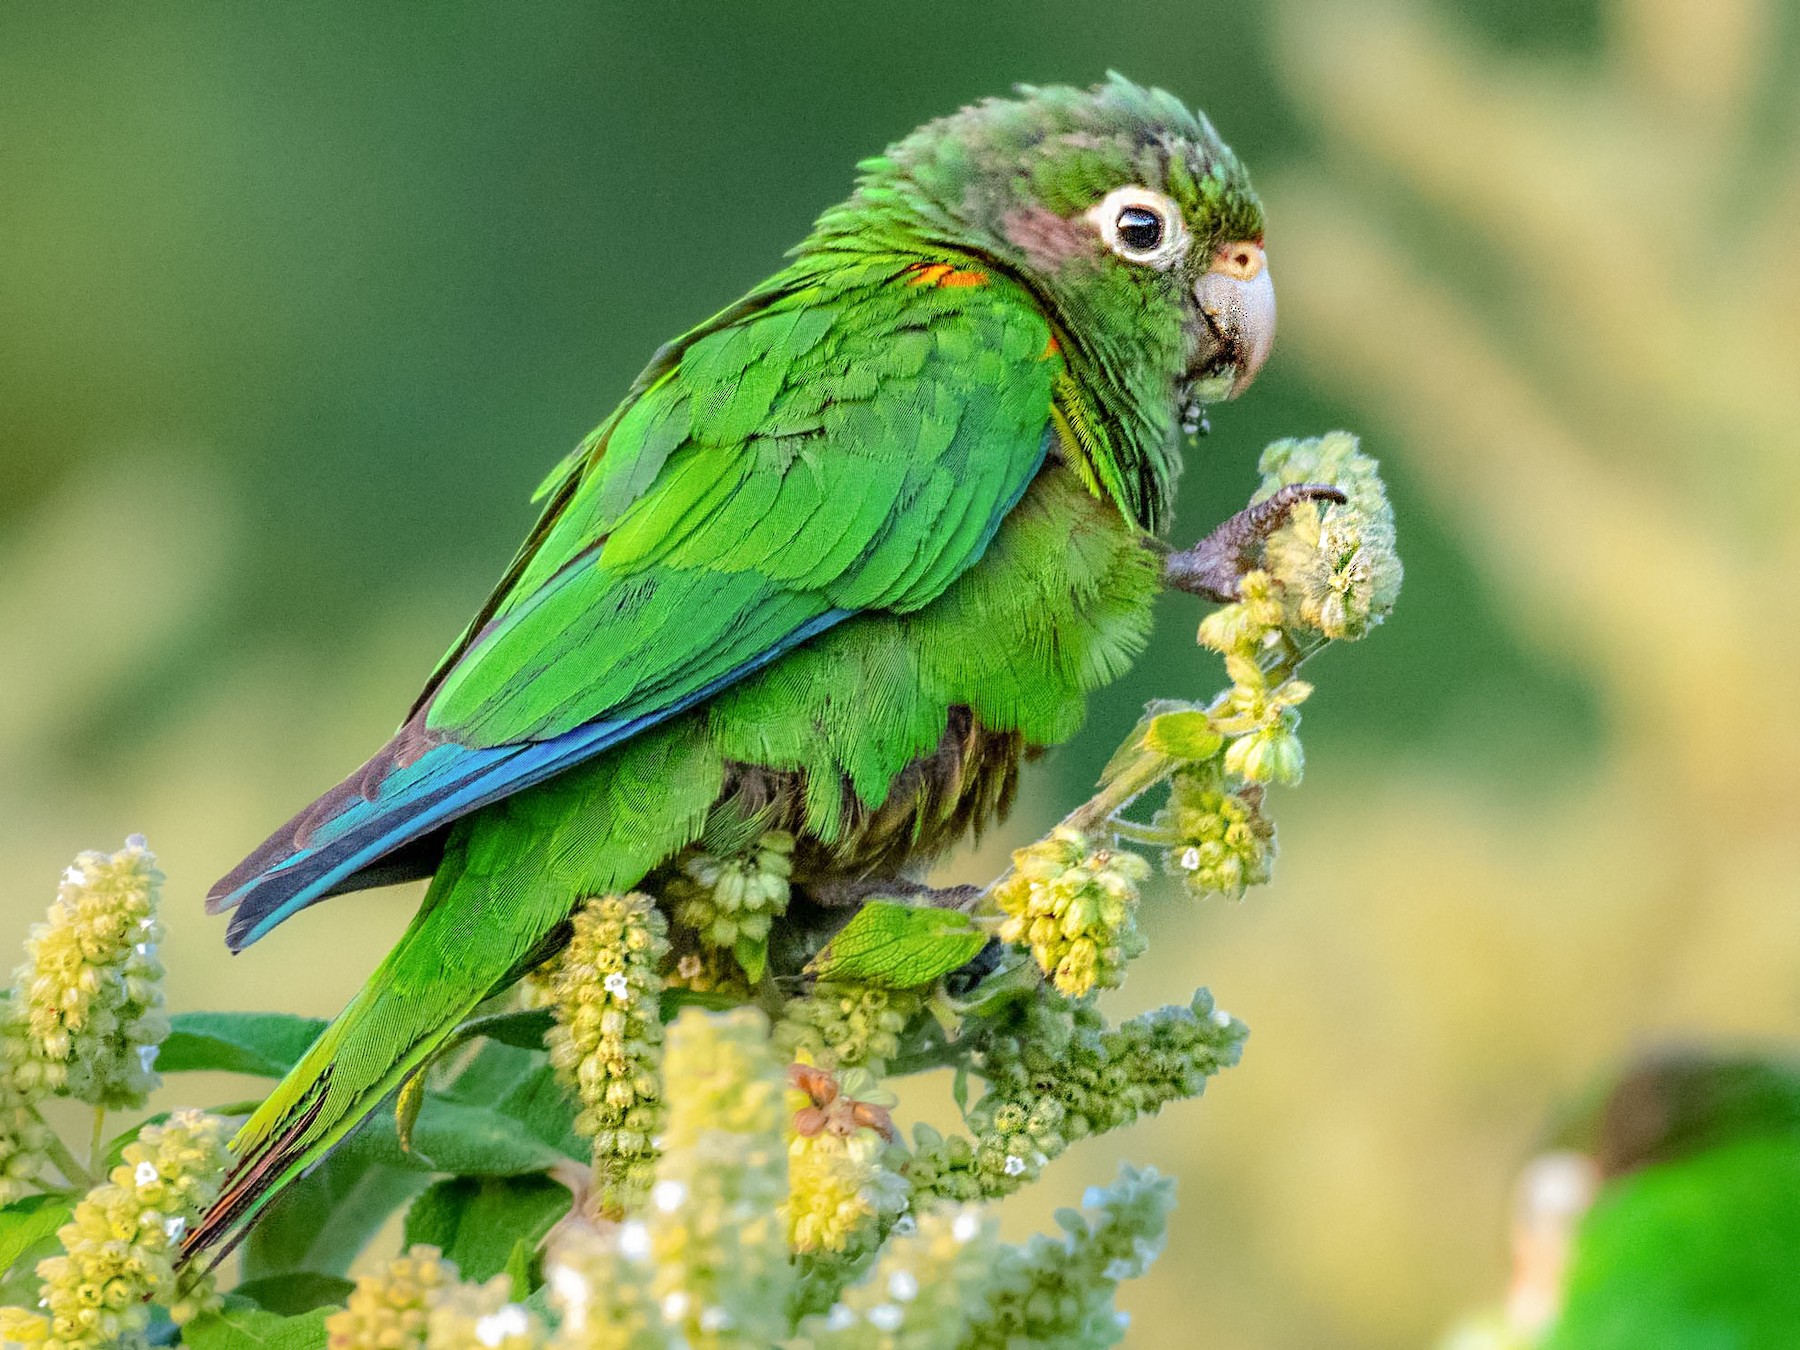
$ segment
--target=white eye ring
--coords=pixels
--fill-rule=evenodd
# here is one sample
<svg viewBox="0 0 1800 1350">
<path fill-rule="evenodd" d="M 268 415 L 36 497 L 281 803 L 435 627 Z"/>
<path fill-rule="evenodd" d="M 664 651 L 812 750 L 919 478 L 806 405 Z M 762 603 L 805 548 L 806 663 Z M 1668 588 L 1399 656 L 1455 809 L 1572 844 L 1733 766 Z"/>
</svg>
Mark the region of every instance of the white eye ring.
<svg viewBox="0 0 1800 1350">
<path fill-rule="evenodd" d="M 1129 185 L 1115 189 L 1084 214 L 1109 249 L 1124 260 L 1159 270 L 1167 270 L 1186 254 L 1190 240 L 1179 206 L 1165 195 L 1140 185 Z M 1127 213 L 1149 213 L 1161 224 L 1160 237 L 1150 246 L 1134 245 L 1123 234 L 1132 227 Z"/>
</svg>

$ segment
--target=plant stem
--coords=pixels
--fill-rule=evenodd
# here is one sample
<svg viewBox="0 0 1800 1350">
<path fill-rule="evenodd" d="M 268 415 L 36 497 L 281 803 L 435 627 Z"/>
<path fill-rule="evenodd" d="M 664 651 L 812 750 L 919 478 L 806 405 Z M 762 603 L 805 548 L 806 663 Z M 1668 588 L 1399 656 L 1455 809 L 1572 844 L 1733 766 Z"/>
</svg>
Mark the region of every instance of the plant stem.
<svg viewBox="0 0 1800 1350">
<path fill-rule="evenodd" d="M 95 1183 L 95 1177 L 79 1163 L 54 1131 L 50 1131 L 45 1151 L 69 1183 L 84 1189 L 91 1188 Z M 41 1115 L 33 1108 L 28 1108 L 39 1124 L 44 1124 Z"/>
<path fill-rule="evenodd" d="M 105 1126 L 107 1112 L 105 1106 L 96 1106 L 94 1110 L 90 1147 L 90 1172 L 97 1177 L 105 1172 L 105 1145 L 106 1141 Z"/>
</svg>

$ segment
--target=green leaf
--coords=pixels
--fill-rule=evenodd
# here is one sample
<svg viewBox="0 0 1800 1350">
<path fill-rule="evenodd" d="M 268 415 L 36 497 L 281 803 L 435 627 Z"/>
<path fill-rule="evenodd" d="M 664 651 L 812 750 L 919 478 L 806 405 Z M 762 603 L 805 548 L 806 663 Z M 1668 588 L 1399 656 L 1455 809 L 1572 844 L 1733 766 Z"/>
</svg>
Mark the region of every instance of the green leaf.
<svg viewBox="0 0 1800 1350">
<path fill-rule="evenodd" d="M 1173 700 L 1153 700 L 1146 705 L 1145 712 L 1130 734 L 1120 745 L 1102 771 L 1099 781 L 1102 787 L 1111 785 L 1123 773 L 1134 765 L 1146 747 L 1146 739 L 1151 724 L 1159 717 L 1183 711 L 1197 711 L 1194 704 Z"/>
<path fill-rule="evenodd" d="M 709 1011 L 727 1011 L 742 1004 L 743 999 L 735 995 L 714 991 L 697 991 L 686 989 L 664 989 L 660 997 L 659 1006 L 659 1018 L 665 1024 L 673 1021 L 683 1008 L 694 1007 Z"/>
<path fill-rule="evenodd" d="M 553 1023 L 553 1015 L 548 1007 L 505 1012 L 472 1019 L 457 1029 L 458 1038 L 481 1036 L 514 1047 L 529 1050 L 543 1050 L 545 1037 Z"/>
<path fill-rule="evenodd" d="M 768 956 L 768 941 L 766 937 L 758 939 L 740 937 L 734 944 L 734 956 L 752 985 L 760 982 L 766 969 Z"/>
<path fill-rule="evenodd" d="M 195 1350 L 322 1350 L 327 1340 L 324 1324 L 328 1309 L 319 1308 L 297 1316 L 286 1317 L 264 1310 L 245 1300 L 230 1298 L 222 1311 L 199 1316 L 182 1328 L 182 1342 Z"/>
<path fill-rule="evenodd" d="M 379 1159 L 371 1130 L 355 1134 L 271 1202 L 249 1234 L 244 1247 L 243 1275 L 246 1280 L 264 1280 L 306 1272 L 316 1276 L 344 1276 L 355 1258 L 391 1215 L 427 1185 L 429 1179 L 419 1168 L 397 1166 Z"/>
<path fill-rule="evenodd" d="M 518 1120 L 491 1106 L 477 1106 L 428 1092 L 413 1129 L 410 1151 L 401 1150 L 390 1116 L 383 1122 L 387 1128 L 368 1132 L 372 1158 L 394 1167 L 477 1176 L 514 1176 L 543 1171 L 566 1160 L 567 1153 L 520 1129 Z"/>
<path fill-rule="evenodd" d="M 907 905 L 890 901 L 870 900 L 806 967 L 807 972 L 823 979 L 851 981 L 888 989 L 907 989 L 929 984 L 972 959 L 986 944 L 986 936 L 976 929 L 969 917 L 959 911 Z"/>
<path fill-rule="evenodd" d="M 40 1194 L 26 1197 L 0 1209 L 0 1271 L 9 1270 L 25 1256 L 38 1258 L 45 1254 L 35 1250 L 54 1238 L 57 1229 L 69 1220 L 74 1206 L 73 1198 Z"/>
<path fill-rule="evenodd" d="M 531 1073 L 521 1078 L 496 1105 L 497 1111 L 523 1126 L 535 1137 L 570 1158 L 586 1164 L 591 1156 L 591 1143 L 576 1132 L 574 1122 L 578 1105 L 571 1093 L 559 1082 L 547 1064 L 538 1064 Z"/>
<path fill-rule="evenodd" d="M 569 1157 L 585 1164 L 590 1158 L 590 1144 L 573 1131 L 577 1102 L 555 1077 L 543 1052 L 531 1053 L 501 1043 L 489 1043 L 451 1079 L 438 1087 L 440 1096 L 494 1111 L 523 1127 L 533 1137 Z"/>
<path fill-rule="evenodd" d="M 424 1102 L 426 1087 L 426 1078 L 424 1072 L 415 1072 L 402 1083 L 395 1100 L 394 1121 L 397 1141 L 402 1151 L 411 1152 L 413 1128 Z"/>
<path fill-rule="evenodd" d="M 299 1315 L 317 1308 L 328 1308 L 344 1304 L 356 1285 L 350 1279 L 300 1269 L 288 1274 L 243 1281 L 232 1291 L 234 1296 L 250 1299 L 266 1311 L 285 1316 Z"/>
<path fill-rule="evenodd" d="M 159 1048 L 155 1068 L 162 1073 L 205 1070 L 224 1071 L 279 1078 L 292 1068 L 328 1024 L 323 1020 L 278 1013 L 183 1012 L 171 1017 L 172 1031 Z"/>
<path fill-rule="evenodd" d="M 515 1241 L 504 1268 L 511 1284 L 509 1295 L 512 1302 L 521 1302 L 530 1296 L 538 1282 L 535 1272 L 537 1244 L 543 1235 L 538 1235 L 538 1239 L 529 1239 L 522 1236 Z"/>
<path fill-rule="evenodd" d="M 527 1285 L 532 1252 L 555 1223 L 569 1213 L 573 1202 L 570 1190 L 545 1175 L 506 1177 L 454 1177 L 437 1182 L 416 1199 L 406 1217 L 405 1244 L 425 1243 L 438 1247 L 466 1279 L 481 1281 L 503 1272 L 513 1273 L 516 1298 L 521 1296 L 515 1251 L 524 1244 Z"/>
<path fill-rule="evenodd" d="M 1161 713 L 1150 718 L 1144 734 L 1144 746 L 1150 751 L 1184 761 L 1204 761 L 1214 756 L 1223 745 L 1223 738 L 1213 727 L 1205 711 L 1188 709 Z"/>
</svg>

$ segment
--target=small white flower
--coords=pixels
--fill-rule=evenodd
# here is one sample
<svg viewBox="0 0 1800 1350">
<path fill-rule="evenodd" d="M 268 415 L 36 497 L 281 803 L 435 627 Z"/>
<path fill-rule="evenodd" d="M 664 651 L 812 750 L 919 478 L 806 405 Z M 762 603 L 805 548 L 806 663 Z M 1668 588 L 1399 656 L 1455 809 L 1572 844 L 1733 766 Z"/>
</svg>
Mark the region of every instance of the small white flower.
<svg viewBox="0 0 1800 1350">
<path fill-rule="evenodd" d="M 899 1236 L 909 1236 L 917 1232 L 917 1220 L 910 1214 L 903 1214 L 893 1223 L 892 1233 Z"/>
<path fill-rule="evenodd" d="M 640 1220 L 632 1220 L 623 1224 L 619 1230 L 618 1243 L 620 1253 L 629 1260 L 645 1260 L 651 1255 L 651 1240 L 647 1225 Z"/>
<path fill-rule="evenodd" d="M 563 1311 L 563 1325 L 577 1333 L 585 1326 L 591 1297 L 591 1290 L 588 1282 L 580 1272 L 569 1266 L 559 1263 L 552 1266 L 548 1272 L 550 1286 Z"/>
<path fill-rule="evenodd" d="M 138 1054 L 142 1071 L 147 1074 L 153 1071 L 159 1052 L 159 1045 L 148 1044 L 138 1047 Z"/>
<path fill-rule="evenodd" d="M 137 1164 L 134 1174 L 134 1182 L 140 1186 L 147 1186 L 159 1180 L 159 1172 L 154 1163 L 147 1160 Z"/>
<path fill-rule="evenodd" d="M 956 1241 L 965 1243 L 973 1239 L 979 1231 L 980 1221 L 976 1212 L 971 1209 L 966 1209 L 957 1215 L 952 1225 L 952 1234 Z"/>
<path fill-rule="evenodd" d="M 185 1232 L 187 1223 L 185 1217 L 177 1215 L 165 1220 L 163 1224 L 163 1230 L 168 1238 L 172 1241 L 179 1241 Z"/>
<path fill-rule="evenodd" d="M 64 884 L 73 887 L 82 887 L 87 885 L 89 879 L 84 869 L 77 865 L 72 865 L 65 869 L 62 879 Z"/>
<path fill-rule="evenodd" d="M 607 993 L 619 1000 L 625 1000 L 629 994 L 629 983 L 626 976 L 621 972 L 614 972 L 607 975 L 602 982 Z"/>
<path fill-rule="evenodd" d="M 660 1308 L 664 1320 L 671 1323 L 679 1321 L 684 1318 L 690 1305 L 689 1295 L 684 1291 L 677 1290 L 666 1295 L 661 1302 Z"/>
<path fill-rule="evenodd" d="M 896 1270 L 890 1277 L 888 1284 L 888 1292 L 893 1299 L 902 1303 L 909 1302 L 916 1298 L 919 1291 L 919 1283 L 917 1278 L 912 1272 L 905 1270 Z"/>
<path fill-rule="evenodd" d="M 672 1213 L 679 1209 L 686 1199 L 687 1187 L 683 1182 L 671 1178 L 655 1183 L 651 1196 L 653 1205 L 662 1213 Z"/>
<path fill-rule="evenodd" d="M 1136 1277 L 1137 1268 L 1134 1263 L 1124 1258 L 1116 1258 L 1104 1268 L 1103 1273 L 1104 1278 L 1116 1282 L 1122 1282 Z"/>
<path fill-rule="evenodd" d="M 518 1304 L 507 1304 L 497 1311 L 477 1320 L 474 1330 L 476 1338 L 485 1346 L 496 1347 L 509 1338 L 524 1335 L 529 1329 L 529 1322 L 525 1310 Z"/>
<path fill-rule="evenodd" d="M 871 1308 L 866 1315 L 869 1323 L 879 1331 L 890 1333 L 897 1331 L 901 1325 L 904 1317 L 903 1310 L 895 1304 L 885 1303 Z"/>
<path fill-rule="evenodd" d="M 856 1323 L 857 1317 L 854 1311 L 845 1304 L 839 1303 L 833 1306 L 828 1315 L 825 1324 L 827 1330 L 834 1331 L 846 1331 Z"/>
<path fill-rule="evenodd" d="M 1005 1159 L 1003 1166 L 1004 1174 L 1010 1177 L 1015 1177 L 1025 1173 L 1027 1165 L 1023 1159 L 1015 1155 L 1008 1155 Z"/>
<path fill-rule="evenodd" d="M 699 1326 L 703 1332 L 716 1333 L 727 1329 L 732 1325 L 732 1320 L 727 1310 L 720 1306 L 710 1306 L 703 1311 L 699 1319 Z"/>
<path fill-rule="evenodd" d="M 1184 870 L 1197 871 L 1200 866 L 1200 850 L 1194 846 L 1188 846 L 1181 854 L 1179 860 L 1180 865 Z"/>
<path fill-rule="evenodd" d="M 1209 1019 L 1214 1026 L 1223 1029 L 1230 1026 L 1233 1019 L 1230 1013 L 1222 1008 L 1214 1009 Z"/>
</svg>

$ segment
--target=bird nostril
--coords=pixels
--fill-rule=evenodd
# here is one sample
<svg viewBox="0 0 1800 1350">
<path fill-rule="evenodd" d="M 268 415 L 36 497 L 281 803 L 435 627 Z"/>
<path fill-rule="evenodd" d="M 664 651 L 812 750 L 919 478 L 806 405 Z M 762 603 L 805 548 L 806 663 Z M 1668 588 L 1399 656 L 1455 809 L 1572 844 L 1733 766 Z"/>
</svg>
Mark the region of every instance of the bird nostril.
<svg viewBox="0 0 1800 1350">
<path fill-rule="evenodd" d="M 1241 281 L 1252 281 L 1259 275 L 1265 266 L 1265 257 L 1262 249 L 1253 242 L 1239 241 L 1226 244 L 1216 251 L 1212 271 L 1223 273 Z"/>
</svg>

